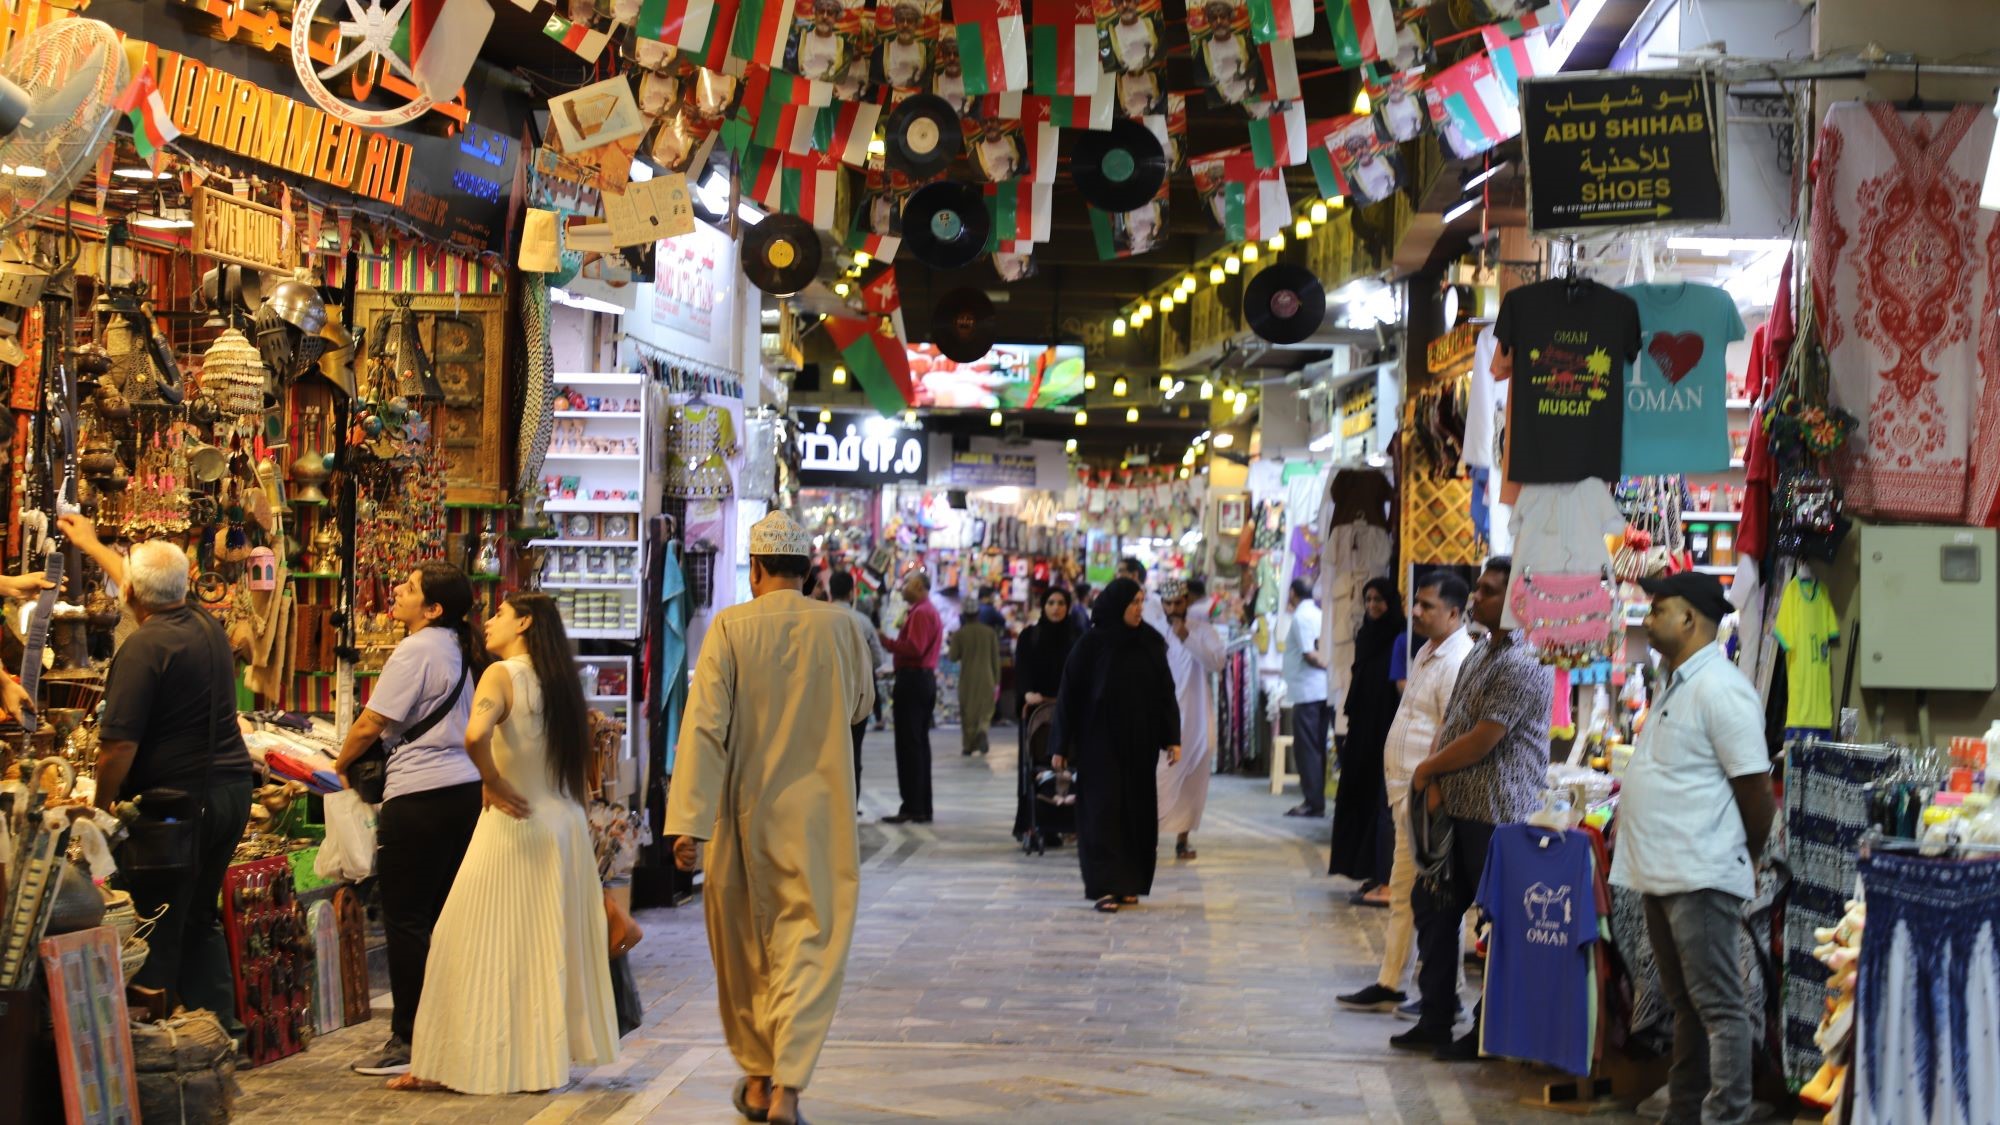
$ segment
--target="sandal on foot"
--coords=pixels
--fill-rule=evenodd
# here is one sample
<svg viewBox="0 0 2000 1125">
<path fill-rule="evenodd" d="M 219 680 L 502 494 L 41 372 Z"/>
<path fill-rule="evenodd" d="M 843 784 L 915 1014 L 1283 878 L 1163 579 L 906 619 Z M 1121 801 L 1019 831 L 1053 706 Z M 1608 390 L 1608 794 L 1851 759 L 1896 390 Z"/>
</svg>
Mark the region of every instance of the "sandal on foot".
<svg viewBox="0 0 2000 1125">
<path fill-rule="evenodd" d="M 1120 898 L 1121 905 L 1136 905 L 1139 901 L 1138 896 L 1124 896 Z"/>
<path fill-rule="evenodd" d="M 747 1096 L 752 1079 L 747 1077 L 739 1079 L 735 1087 L 732 1100 L 735 1108 L 741 1116 L 752 1122 L 763 1123 L 769 1120 L 768 1107 L 761 1109 L 752 1107 L 748 1102 Z"/>
<path fill-rule="evenodd" d="M 1176 843 L 1175 855 L 1178 860 L 1188 861 L 1196 859 L 1198 855 L 1197 850 L 1184 843 Z"/>
<path fill-rule="evenodd" d="M 1098 912 L 1110 914 L 1116 913 L 1119 909 L 1119 902 L 1115 896 L 1106 896 L 1096 901 L 1094 907 Z"/>
<path fill-rule="evenodd" d="M 385 1085 L 387 1089 L 399 1091 L 426 1092 L 442 1091 L 447 1088 L 440 1083 L 422 1078 L 406 1072 L 389 1080 Z"/>
</svg>

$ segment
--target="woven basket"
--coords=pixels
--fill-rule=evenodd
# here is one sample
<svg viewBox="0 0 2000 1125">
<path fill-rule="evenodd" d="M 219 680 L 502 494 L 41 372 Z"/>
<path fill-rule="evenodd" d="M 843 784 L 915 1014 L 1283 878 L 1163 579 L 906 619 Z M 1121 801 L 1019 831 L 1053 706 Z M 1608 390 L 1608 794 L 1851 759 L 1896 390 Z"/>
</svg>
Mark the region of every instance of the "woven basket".
<svg viewBox="0 0 2000 1125">
<path fill-rule="evenodd" d="M 129 985 L 146 962 L 150 952 L 149 944 L 143 939 L 134 937 L 126 941 L 121 948 L 121 967 L 124 982 Z"/>
</svg>

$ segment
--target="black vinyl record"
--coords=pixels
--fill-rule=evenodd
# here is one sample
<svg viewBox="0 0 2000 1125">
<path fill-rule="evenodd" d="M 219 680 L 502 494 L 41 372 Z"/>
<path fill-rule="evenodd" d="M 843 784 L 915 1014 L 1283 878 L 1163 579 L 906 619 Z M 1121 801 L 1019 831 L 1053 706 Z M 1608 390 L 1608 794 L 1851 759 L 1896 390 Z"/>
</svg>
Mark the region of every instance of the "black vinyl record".
<svg viewBox="0 0 2000 1125">
<path fill-rule="evenodd" d="M 992 348 L 994 341 L 992 325 L 995 310 L 992 302 L 982 290 L 971 288 L 957 288 L 946 293 L 934 304 L 931 326 L 933 342 L 946 357 L 961 363 L 973 363 L 983 358 Z"/>
<path fill-rule="evenodd" d="M 1252 330 L 1262 339 L 1277 344 L 1299 343 L 1312 336 L 1323 325 L 1326 309 L 1326 297 L 1322 284 L 1311 271 L 1297 265 L 1277 264 L 1264 269 L 1247 283 L 1243 299 L 1243 313 Z"/>
<path fill-rule="evenodd" d="M 970 264 L 985 252 L 991 223 L 979 185 L 940 180 L 915 189 L 906 200 L 902 216 L 903 244 L 920 262 L 937 269 L 956 269 Z"/>
<path fill-rule="evenodd" d="M 1138 209 L 1156 197 L 1169 171 L 1169 161 L 1158 137 L 1142 123 L 1121 117 L 1109 131 L 1083 131 L 1076 133 L 1077 143 L 1072 155 L 1072 177 L 1080 193 L 1089 203 L 1103 211 L 1122 213 Z"/>
<path fill-rule="evenodd" d="M 796 294 L 816 278 L 822 261 L 822 249 L 819 233 L 808 221 L 795 215 L 772 213 L 748 229 L 743 236 L 743 271 L 755 286 L 764 292 L 781 297 Z"/>
<path fill-rule="evenodd" d="M 943 171 L 960 152 L 963 142 L 963 132 L 958 115 L 946 99 L 933 94 L 916 94 L 904 100 L 890 114 L 884 131 L 887 167 L 917 179 L 926 179 Z"/>
</svg>

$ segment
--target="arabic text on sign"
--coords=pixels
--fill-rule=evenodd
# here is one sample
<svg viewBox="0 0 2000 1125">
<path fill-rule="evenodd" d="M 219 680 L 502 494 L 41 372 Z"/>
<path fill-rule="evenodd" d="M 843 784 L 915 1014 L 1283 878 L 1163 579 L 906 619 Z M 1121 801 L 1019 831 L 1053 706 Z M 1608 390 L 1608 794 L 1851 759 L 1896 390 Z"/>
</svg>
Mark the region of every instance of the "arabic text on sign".
<svg viewBox="0 0 2000 1125">
<path fill-rule="evenodd" d="M 799 438 L 802 471 L 855 472 L 914 474 L 922 468 L 922 442 L 915 437 L 899 439 L 894 436 L 863 436 L 854 424 L 846 425 L 844 435 L 838 438 L 827 433 L 825 425 L 820 423 L 812 433 L 802 433 Z"/>
</svg>

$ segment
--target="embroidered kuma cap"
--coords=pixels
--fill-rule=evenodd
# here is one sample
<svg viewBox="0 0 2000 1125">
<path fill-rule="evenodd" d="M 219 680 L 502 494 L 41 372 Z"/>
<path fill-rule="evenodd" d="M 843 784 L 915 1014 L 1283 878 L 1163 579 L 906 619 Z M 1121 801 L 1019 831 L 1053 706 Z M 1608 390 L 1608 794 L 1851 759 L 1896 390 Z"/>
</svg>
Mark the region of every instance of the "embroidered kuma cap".
<svg viewBox="0 0 2000 1125">
<path fill-rule="evenodd" d="M 811 537 L 789 515 L 781 511 L 773 511 L 753 525 L 750 532 L 748 552 L 751 556 L 788 556 L 809 557 L 812 553 Z"/>
</svg>

